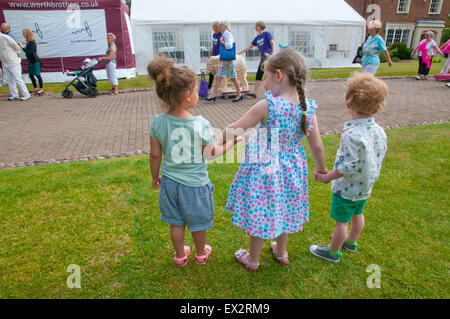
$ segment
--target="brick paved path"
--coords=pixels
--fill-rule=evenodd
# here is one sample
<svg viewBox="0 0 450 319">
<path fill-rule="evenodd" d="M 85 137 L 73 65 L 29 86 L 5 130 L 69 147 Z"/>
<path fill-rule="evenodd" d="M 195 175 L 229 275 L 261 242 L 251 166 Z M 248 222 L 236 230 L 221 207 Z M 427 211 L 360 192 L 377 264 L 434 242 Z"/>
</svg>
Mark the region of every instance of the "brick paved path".
<svg viewBox="0 0 450 319">
<path fill-rule="evenodd" d="M 152 117 L 163 111 L 154 91 L 147 91 L 113 96 L 100 96 L 95 99 L 91 99 L 75 94 L 73 99 L 67 100 L 58 95 L 35 97 L 29 102 L 8 102 L 6 96 L 0 96 L 0 168 L 36 165 L 54 161 L 87 160 L 100 156 L 107 157 L 133 155 L 137 150 L 149 152 L 149 128 Z M 450 120 L 450 89 L 434 80 L 420 81 L 410 78 L 386 79 L 390 92 L 387 107 L 377 118 L 377 122 L 384 127 L 415 125 L 430 123 L 445 122 Z M 344 121 L 350 119 L 343 102 L 345 80 L 330 80 L 328 81 L 310 81 L 307 86 L 308 97 L 315 98 L 319 106 L 318 113 L 319 125 L 322 133 L 340 132 Z M 201 101 L 192 113 L 204 115 L 213 126 L 221 129 L 239 117 L 255 103 L 254 99 L 248 98 L 236 105 L 229 100 L 218 99 L 216 104 Z"/>
</svg>

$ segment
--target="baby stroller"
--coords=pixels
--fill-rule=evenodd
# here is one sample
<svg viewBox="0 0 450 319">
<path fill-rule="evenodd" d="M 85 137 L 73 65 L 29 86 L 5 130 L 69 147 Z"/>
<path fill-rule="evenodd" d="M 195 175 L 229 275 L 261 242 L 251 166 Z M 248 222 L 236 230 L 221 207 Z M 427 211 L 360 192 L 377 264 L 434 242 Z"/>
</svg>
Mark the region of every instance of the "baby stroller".
<svg viewBox="0 0 450 319">
<path fill-rule="evenodd" d="M 62 96 L 65 98 L 73 98 L 73 92 L 68 88 L 72 85 L 78 91 L 82 94 L 86 95 L 90 98 L 94 98 L 98 96 L 97 83 L 96 85 L 97 80 L 93 73 L 93 68 L 99 64 L 99 61 L 95 59 L 91 60 L 87 59 L 83 62 L 87 62 L 84 67 L 80 67 L 79 71 L 65 73 L 69 76 L 76 76 L 73 80 L 67 84 L 65 88 L 62 92 Z"/>
</svg>

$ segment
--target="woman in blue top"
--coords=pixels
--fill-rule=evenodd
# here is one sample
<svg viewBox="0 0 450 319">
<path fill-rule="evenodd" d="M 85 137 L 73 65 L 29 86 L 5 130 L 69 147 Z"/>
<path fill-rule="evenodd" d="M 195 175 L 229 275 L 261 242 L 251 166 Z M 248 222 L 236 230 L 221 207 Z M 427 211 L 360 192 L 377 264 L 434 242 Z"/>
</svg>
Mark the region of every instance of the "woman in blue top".
<svg viewBox="0 0 450 319">
<path fill-rule="evenodd" d="M 383 52 L 386 57 L 389 67 L 391 67 L 392 63 L 390 55 L 382 38 L 378 34 L 378 33 L 382 26 L 382 23 L 378 20 L 374 20 L 369 23 L 368 29 L 370 36 L 366 40 L 363 46 L 362 68 L 362 72 L 370 73 L 375 75 L 378 69 L 380 62 L 379 56 L 379 52 Z"/>
<path fill-rule="evenodd" d="M 227 78 L 231 79 L 236 89 L 237 94 L 237 98 L 231 101 L 236 103 L 242 101 L 244 97 L 241 93 L 240 85 L 237 79 L 236 66 L 236 60 L 229 60 L 225 61 L 221 61 L 220 65 L 216 74 L 216 82 L 213 88 L 212 98 L 206 98 L 205 101 L 211 101 L 216 102 L 217 92 L 221 84 L 223 78 Z M 235 42 L 233 36 L 231 32 L 231 27 L 230 23 L 226 21 L 221 21 L 219 27 L 220 32 L 224 35 L 220 38 L 220 42 L 226 50 L 230 50 L 235 46 Z"/>
<path fill-rule="evenodd" d="M 220 22 L 216 21 L 215 23 L 214 21 L 212 28 L 214 32 L 212 42 L 212 46 L 211 51 L 209 57 L 210 58 L 213 56 L 218 56 L 220 53 L 220 38 L 221 38 L 223 34 L 219 31 L 220 26 Z M 209 74 L 209 82 L 208 89 L 211 89 L 214 79 L 214 74 L 210 73 L 212 74 Z"/>
<path fill-rule="evenodd" d="M 253 93 L 249 93 L 248 95 L 256 98 L 258 90 L 261 84 L 264 73 L 264 71 L 262 67 L 264 62 L 269 56 L 274 55 L 275 51 L 275 44 L 272 36 L 269 32 L 265 31 L 266 26 L 263 21 L 257 21 L 255 27 L 255 29 L 258 34 L 247 48 L 240 52 L 239 53 L 240 55 L 247 52 L 251 49 L 256 46 L 259 48 L 261 59 L 256 75 L 255 87 Z"/>
</svg>

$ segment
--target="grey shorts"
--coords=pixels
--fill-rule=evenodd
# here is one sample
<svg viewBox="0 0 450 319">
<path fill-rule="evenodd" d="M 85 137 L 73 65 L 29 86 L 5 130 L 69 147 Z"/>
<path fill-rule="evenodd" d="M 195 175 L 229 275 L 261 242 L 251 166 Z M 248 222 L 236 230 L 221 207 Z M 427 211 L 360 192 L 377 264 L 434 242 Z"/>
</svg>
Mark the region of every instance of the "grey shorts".
<svg viewBox="0 0 450 319">
<path fill-rule="evenodd" d="M 161 182 L 159 200 L 159 206 L 161 213 L 161 220 L 171 225 L 180 226 L 187 225 L 189 232 L 205 231 L 213 227 L 214 209 L 214 202 L 213 197 L 214 187 L 212 183 L 206 185 L 201 187 L 192 187 L 186 186 L 164 176 Z"/>
</svg>

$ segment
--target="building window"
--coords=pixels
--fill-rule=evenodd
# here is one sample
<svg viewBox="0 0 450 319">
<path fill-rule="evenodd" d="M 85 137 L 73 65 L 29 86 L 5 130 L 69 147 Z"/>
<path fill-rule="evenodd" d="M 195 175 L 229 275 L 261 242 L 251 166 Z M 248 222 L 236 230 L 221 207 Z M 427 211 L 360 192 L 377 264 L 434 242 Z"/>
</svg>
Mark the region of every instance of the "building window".
<svg viewBox="0 0 450 319">
<path fill-rule="evenodd" d="M 387 45 L 391 44 L 395 42 L 400 42 L 404 43 L 408 45 L 409 44 L 410 34 L 410 29 L 404 29 L 398 28 L 394 29 L 392 28 L 387 30 L 386 37 L 386 43 Z"/>
<path fill-rule="evenodd" d="M 207 62 L 209 56 L 211 52 L 212 44 L 212 32 L 208 30 L 209 31 L 200 31 L 200 53 L 201 61 L 202 63 Z"/>
<path fill-rule="evenodd" d="M 398 8 L 397 13 L 409 13 L 410 0 L 399 0 L 398 4 Z"/>
<path fill-rule="evenodd" d="M 312 47 L 311 46 L 311 33 L 308 31 L 289 31 L 289 44 L 290 48 L 294 49 L 304 54 L 304 55 L 308 57 L 312 57 L 314 55 L 314 51 Z"/>
<path fill-rule="evenodd" d="M 167 57 L 173 59 L 175 64 L 184 64 L 184 49 L 182 44 L 178 40 L 179 38 L 176 31 L 153 31 L 153 42 L 154 56 L 160 56 L 162 55 Z"/>
<path fill-rule="evenodd" d="M 441 8 L 442 0 L 432 0 L 430 4 L 429 14 L 440 14 Z"/>
</svg>

